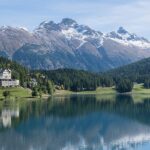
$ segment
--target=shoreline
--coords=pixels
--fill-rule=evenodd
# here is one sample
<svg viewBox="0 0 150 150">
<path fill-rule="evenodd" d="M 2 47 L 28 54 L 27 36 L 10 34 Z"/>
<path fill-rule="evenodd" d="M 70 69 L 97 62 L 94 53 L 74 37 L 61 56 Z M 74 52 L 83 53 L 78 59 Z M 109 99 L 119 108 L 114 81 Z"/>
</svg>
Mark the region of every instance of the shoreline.
<svg viewBox="0 0 150 150">
<path fill-rule="evenodd" d="M 90 95 L 105 96 L 109 96 L 126 95 L 131 95 L 131 96 L 139 99 L 139 97 L 149 97 L 150 99 L 150 89 L 144 89 L 142 84 L 138 84 L 134 85 L 133 91 L 128 93 L 117 93 L 114 87 L 99 87 L 94 91 L 89 91 L 75 92 L 67 90 L 56 90 L 53 96 L 55 97 L 59 96 L 63 96 L 80 95 Z M 43 94 L 42 98 L 38 97 L 32 97 L 31 94 L 32 91 L 28 89 L 20 87 L 16 87 L 18 88 L 0 88 L 0 100 L 3 101 L 4 99 L 3 95 L 2 97 L 3 92 L 7 90 L 11 92 L 11 96 L 10 97 L 15 100 L 24 99 L 32 100 L 41 99 L 49 99 L 47 98 L 51 96 L 47 94 Z"/>
</svg>

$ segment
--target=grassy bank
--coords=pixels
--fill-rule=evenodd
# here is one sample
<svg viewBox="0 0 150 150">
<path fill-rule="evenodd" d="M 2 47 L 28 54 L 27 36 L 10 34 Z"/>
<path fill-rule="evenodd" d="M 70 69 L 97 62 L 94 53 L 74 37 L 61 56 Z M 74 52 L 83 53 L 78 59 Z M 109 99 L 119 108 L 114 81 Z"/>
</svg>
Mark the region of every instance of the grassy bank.
<svg viewBox="0 0 150 150">
<path fill-rule="evenodd" d="M 66 90 L 57 90 L 55 91 L 55 95 L 67 95 L 76 94 L 83 95 L 90 94 L 88 95 L 98 94 L 102 94 L 100 95 L 104 94 L 102 95 L 107 94 L 116 94 L 116 92 L 114 88 L 115 87 L 109 87 L 101 88 L 103 87 L 99 87 L 94 91 L 89 91 L 75 92 L 70 91 Z"/>
<path fill-rule="evenodd" d="M 75 94 L 76 95 L 95 95 L 101 98 L 102 99 L 113 99 L 111 100 L 115 99 L 115 97 L 118 93 L 116 91 L 114 87 L 110 87 L 106 88 L 99 87 L 96 91 L 90 91 L 78 92 L 74 92 L 63 90 L 56 90 L 55 95 L 58 96 L 58 95 L 62 96 Z M 145 89 L 143 86 L 143 84 L 135 84 L 133 89 L 132 93 L 127 93 L 130 94 L 133 98 L 134 102 L 140 102 L 144 99 L 150 98 L 150 89 Z"/>
<path fill-rule="evenodd" d="M 100 87 L 98 88 L 96 89 L 98 90 L 92 91 L 75 92 L 64 90 L 56 90 L 54 94 L 54 96 L 61 95 L 59 96 L 64 95 L 70 95 L 74 94 L 79 95 L 98 95 L 103 96 L 101 95 L 110 96 L 115 95 L 118 93 L 116 92 L 114 87 L 106 87 L 104 88 Z M 3 94 L 4 91 L 10 91 L 10 96 L 12 99 L 15 98 L 32 98 L 31 94 L 31 90 L 20 87 L 17 87 L 13 88 L 0 88 L 0 99 L 4 99 Z M 131 94 L 132 94 L 133 98 L 137 100 L 137 101 L 143 98 L 147 98 L 150 97 L 150 89 L 144 89 L 143 85 L 141 84 L 135 84 L 133 90 Z M 44 97 L 47 98 L 48 96 L 49 95 L 44 95 L 43 93 L 43 99 Z"/>
<path fill-rule="evenodd" d="M 150 94 L 150 89 L 145 89 L 143 86 L 143 84 L 138 84 L 134 85 L 134 87 L 132 93 L 135 94 Z"/>
<path fill-rule="evenodd" d="M 102 95 L 107 94 L 113 95 L 111 94 L 117 94 L 116 89 L 115 91 L 115 87 L 106 87 L 102 88 L 104 87 L 100 87 L 98 88 L 94 91 L 89 91 L 75 92 L 64 90 L 56 90 L 55 95 L 62 95 L 77 94 L 98 94 Z M 135 84 L 133 90 L 131 94 L 135 95 L 138 94 L 146 94 L 144 95 L 150 94 L 150 89 L 145 89 L 142 84 Z"/>
<path fill-rule="evenodd" d="M 3 96 L 3 92 L 5 91 L 9 91 L 10 93 L 10 98 L 26 98 L 31 97 L 31 90 L 20 87 L 15 87 L 13 88 L 0 88 L 0 99 L 1 99 L 5 98 Z"/>
</svg>

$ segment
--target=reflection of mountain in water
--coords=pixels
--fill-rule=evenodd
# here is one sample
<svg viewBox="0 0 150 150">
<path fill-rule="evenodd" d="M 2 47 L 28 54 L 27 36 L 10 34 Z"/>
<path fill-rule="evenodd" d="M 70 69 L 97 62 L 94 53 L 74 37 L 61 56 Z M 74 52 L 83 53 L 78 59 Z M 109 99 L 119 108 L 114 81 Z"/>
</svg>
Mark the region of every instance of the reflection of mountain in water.
<svg viewBox="0 0 150 150">
<path fill-rule="evenodd" d="M 134 104 L 132 98 L 127 96 L 123 96 L 115 98 L 117 100 L 104 100 L 91 96 L 82 97 L 78 96 L 72 96 L 74 97 L 62 98 L 62 97 L 51 100 L 48 102 L 31 102 L 26 105 L 26 107 L 20 108 L 20 115 L 18 124 L 11 128 L 6 131 L 0 132 L 0 148 L 4 147 L 4 149 L 10 150 L 13 146 L 15 150 L 26 150 L 30 149 L 43 150 L 81 150 L 85 149 L 88 150 L 114 150 L 131 149 L 135 149 L 150 142 L 150 128 L 149 124 L 150 120 L 148 117 L 150 114 L 150 109 L 149 100 L 146 100 L 142 103 L 138 103 Z M 12 122 L 13 125 L 13 119 Z"/>
</svg>

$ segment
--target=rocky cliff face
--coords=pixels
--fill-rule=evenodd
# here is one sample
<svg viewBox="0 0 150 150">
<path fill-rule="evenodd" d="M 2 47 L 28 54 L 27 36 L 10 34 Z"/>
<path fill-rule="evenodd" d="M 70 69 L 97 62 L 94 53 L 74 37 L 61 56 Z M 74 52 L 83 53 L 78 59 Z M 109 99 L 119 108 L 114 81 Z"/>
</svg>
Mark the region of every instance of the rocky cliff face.
<svg viewBox="0 0 150 150">
<path fill-rule="evenodd" d="M 2 27 L 0 30 L 0 55 L 11 58 L 28 67 L 34 69 L 46 69 L 69 68 L 82 69 L 92 71 L 102 71 L 110 69 L 130 63 L 139 60 L 143 58 L 150 57 L 150 42 L 144 38 L 138 36 L 130 33 L 121 27 L 119 28 L 117 32 L 112 32 L 108 34 L 104 34 L 98 31 L 96 31 L 85 25 L 79 25 L 75 20 L 65 18 L 59 23 L 54 23 L 53 21 L 47 22 L 42 22 L 37 29 L 36 29 L 31 33 L 25 29 L 8 27 Z"/>
</svg>

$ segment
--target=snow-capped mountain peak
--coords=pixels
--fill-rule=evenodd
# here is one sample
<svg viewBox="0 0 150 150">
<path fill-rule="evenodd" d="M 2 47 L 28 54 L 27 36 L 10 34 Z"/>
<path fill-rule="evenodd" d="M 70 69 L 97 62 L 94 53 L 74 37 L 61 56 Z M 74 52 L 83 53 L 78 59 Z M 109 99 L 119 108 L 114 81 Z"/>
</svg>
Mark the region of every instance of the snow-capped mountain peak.
<svg viewBox="0 0 150 150">
<path fill-rule="evenodd" d="M 87 26 L 83 25 L 80 25 L 75 22 L 71 20 L 68 21 L 68 18 L 65 22 L 67 21 L 69 22 L 69 25 L 65 26 L 62 26 L 62 22 L 60 25 L 61 27 L 61 31 L 64 36 L 70 41 L 76 39 L 74 40 L 78 40 L 80 44 L 77 46 L 77 50 L 78 49 L 86 43 L 91 41 L 95 40 L 95 45 L 97 48 L 101 46 L 103 42 L 103 33 L 96 31 Z"/>
<path fill-rule="evenodd" d="M 38 35 L 48 36 L 49 37 L 52 31 L 57 32 L 54 34 L 62 35 L 62 39 L 64 37 L 66 40 L 74 42 L 73 40 L 77 40 L 78 41 L 76 47 L 77 49 L 84 45 L 85 43 L 89 42 L 91 43 L 92 42 L 96 48 L 98 48 L 102 46 L 105 39 L 110 39 L 120 44 L 131 47 L 136 47 L 144 49 L 150 48 L 150 42 L 146 39 L 142 37 L 140 37 L 135 34 L 129 32 L 125 29 L 122 27 L 118 27 L 120 28 L 116 31 L 110 32 L 110 33 L 105 35 L 102 33 L 98 31 L 96 31 L 85 25 L 81 25 L 76 22 L 75 20 L 67 18 L 64 18 L 60 23 L 56 23 L 52 21 L 46 22 L 42 22 L 39 27 L 35 30 Z"/>
<path fill-rule="evenodd" d="M 131 63 L 144 58 L 150 57 L 150 42 L 147 40 L 129 32 L 122 27 L 121 27 L 116 31 L 114 31 L 108 34 L 104 34 L 99 31 L 93 29 L 86 25 L 80 25 L 75 21 L 68 18 L 64 18 L 60 23 L 56 23 L 52 21 L 44 21 L 32 32 L 23 29 L 11 27 L 4 27 L 0 28 L 0 49 L 2 54 L 5 53 L 8 57 L 21 63 L 33 69 L 47 69 L 68 68 L 72 68 L 88 70 L 93 71 L 102 71 L 117 67 L 123 65 Z M 30 59 L 31 54 L 36 57 L 38 63 L 37 63 L 35 67 L 33 60 Z"/>
<path fill-rule="evenodd" d="M 37 31 L 45 29 L 50 31 L 53 30 L 59 30 L 60 29 L 59 25 L 52 21 L 46 22 L 48 21 L 44 21 L 44 23 L 43 21 L 35 31 L 37 32 Z"/>
<path fill-rule="evenodd" d="M 133 33 L 131 33 L 126 30 L 122 27 L 119 27 L 119 28 L 116 33 L 115 31 L 109 33 L 109 34 L 106 35 L 106 37 L 111 39 L 112 40 L 113 40 L 124 45 L 130 46 L 134 46 L 139 47 L 144 49 L 149 48 L 150 48 L 150 41 L 149 41 L 146 39 L 142 37 L 140 37 Z"/>
</svg>

